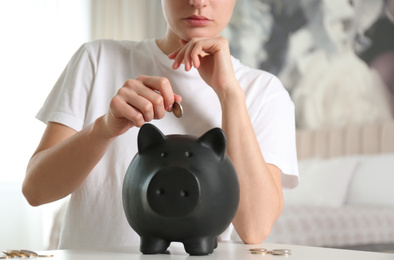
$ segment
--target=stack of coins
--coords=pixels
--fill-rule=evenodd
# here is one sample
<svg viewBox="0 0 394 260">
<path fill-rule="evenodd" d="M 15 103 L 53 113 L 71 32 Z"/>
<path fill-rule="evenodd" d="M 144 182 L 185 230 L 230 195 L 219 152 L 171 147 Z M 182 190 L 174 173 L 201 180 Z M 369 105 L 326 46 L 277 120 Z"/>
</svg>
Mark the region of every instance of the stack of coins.
<svg viewBox="0 0 394 260">
<path fill-rule="evenodd" d="M 280 256 L 287 256 L 291 255 L 291 250 L 289 249 L 277 249 L 269 250 L 265 248 L 253 248 L 248 250 L 252 253 L 250 254 L 257 254 L 266 255 L 268 254 Z"/>
<path fill-rule="evenodd" d="M 33 251 L 27 250 L 4 250 L 1 252 L 5 255 L 0 255 L 0 259 L 4 259 L 19 258 L 29 258 L 46 257 L 53 257 L 53 255 L 41 255 Z"/>
</svg>

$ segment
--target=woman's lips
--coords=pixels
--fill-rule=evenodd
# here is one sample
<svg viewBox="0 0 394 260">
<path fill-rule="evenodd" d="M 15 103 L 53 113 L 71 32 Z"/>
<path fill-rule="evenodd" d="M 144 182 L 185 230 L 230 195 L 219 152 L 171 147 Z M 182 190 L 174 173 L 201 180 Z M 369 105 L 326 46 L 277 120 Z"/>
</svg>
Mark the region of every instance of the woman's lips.
<svg viewBox="0 0 394 260">
<path fill-rule="evenodd" d="M 194 26 L 204 26 L 210 23 L 211 21 L 211 20 L 204 16 L 201 16 L 193 15 L 186 18 L 185 19 L 187 22 Z"/>
</svg>

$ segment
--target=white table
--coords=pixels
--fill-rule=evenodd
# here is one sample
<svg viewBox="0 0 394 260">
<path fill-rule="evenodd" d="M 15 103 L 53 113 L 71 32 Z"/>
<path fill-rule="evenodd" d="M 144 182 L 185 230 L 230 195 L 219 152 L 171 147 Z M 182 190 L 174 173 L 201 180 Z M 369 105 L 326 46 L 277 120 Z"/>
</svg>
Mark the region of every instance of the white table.
<svg viewBox="0 0 394 260">
<path fill-rule="evenodd" d="M 174 259 L 178 260 L 185 259 L 204 259 L 227 260 L 233 259 L 252 260 L 269 260 L 273 259 L 278 260 L 282 259 L 293 260 L 382 260 L 387 259 L 394 260 L 394 254 L 357 251 L 312 247 L 290 245 L 266 243 L 258 245 L 247 245 L 240 243 L 229 243 L 223 242 L 218 245 L 213 254 L 205 256 L 189 256 L 184 250 L 182 244 L 177 244 L 170 246 L 170 254 L 148 255 L 141 254 L 138 247 L 124 247 L 112 249 L 86 250 L 65 250 L 41 251 L 40 254 L 53 254 L 53 258 L 39 258 L 37 259 L 59 260 L 105 260 L 133 260 L 137 259 L 142 260 L 157 260 Z M 248 249 L 258 247 L 263 247 L 269 250 L 286 248 L 292 250 L 292 255 L 288 256 L 262 255 L 255 255 L 250 253 Z"/>
</svg>

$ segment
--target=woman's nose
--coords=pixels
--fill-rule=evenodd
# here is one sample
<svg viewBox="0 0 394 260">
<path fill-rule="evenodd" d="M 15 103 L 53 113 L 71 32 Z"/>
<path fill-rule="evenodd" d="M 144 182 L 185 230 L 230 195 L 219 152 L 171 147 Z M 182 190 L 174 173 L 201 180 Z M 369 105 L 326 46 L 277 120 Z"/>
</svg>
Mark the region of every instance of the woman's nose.
<svg viewBox="0 0 394 260">
<path fill-rule="evenodd" d="M 189 4 L 192 5 L 193 5 L 197 8 L 201 8 L 205 6 L 206 6 L 209 1 L 210 0 L 189 0 Z"/>
</svg>

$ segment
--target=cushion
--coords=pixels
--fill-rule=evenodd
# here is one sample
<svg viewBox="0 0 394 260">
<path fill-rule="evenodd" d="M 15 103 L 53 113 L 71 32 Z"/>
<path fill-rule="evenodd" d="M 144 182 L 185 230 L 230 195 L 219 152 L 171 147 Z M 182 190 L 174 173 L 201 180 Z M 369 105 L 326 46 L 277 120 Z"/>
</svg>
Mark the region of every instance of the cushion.
<svg viewBox="0 0 394 260">
<path fill-rule="evenodd" d="M 355 171 L 358 161 L 358 157 L 342 157 L 327 159 L 313 158 L 315 159 L 300 160 L 299 165 L 300 183 L 298 187 L 293 190 L 285 191 L 284 194 L 284 203 L 291 205 L 327 206 L 336 207 L 342 206 L 345 202 L 350 180 Z"/>
<path fill-rule="evenodd" d="M 353 205 L 364 205 L 387 206 L 394 206 L 394 154 L 385 154 L 361 156 L 359 164 L 349 187 L 347 203 Z"/>
</svg>

